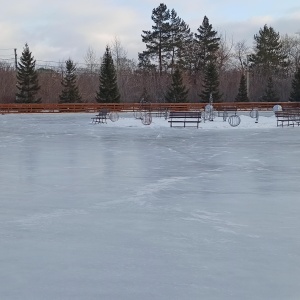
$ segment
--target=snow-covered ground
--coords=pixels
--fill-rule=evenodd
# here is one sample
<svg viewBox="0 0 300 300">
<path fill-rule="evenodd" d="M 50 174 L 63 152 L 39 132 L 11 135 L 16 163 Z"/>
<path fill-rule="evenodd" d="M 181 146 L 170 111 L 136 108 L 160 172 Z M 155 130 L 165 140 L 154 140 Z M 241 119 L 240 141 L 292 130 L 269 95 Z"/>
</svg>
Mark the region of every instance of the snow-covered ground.
<svg viewBox="0 0 300 300">
<path fill-rule="evenodd" d="M 246 112 L 241 117 L 241 124 L 234 128 L 220 118 L 200 124 L 200 128 L 170 128 L 165 118 L 154 118 L 151 125 L 145 126 L 130 113 L 122 113 L 118 122 L 103 124 L 91 124 L 92 114 L 0 114 L 0 299 L 37 300 L 70 299 L 74 300 L 115 299 L 137 300 L 202 299 L 285 300 L 300 299 L 300 138 L 300 127 L 276 127 L 276 118 L 271 113 L 262 113 L 257 124 Z"/>
</svg>

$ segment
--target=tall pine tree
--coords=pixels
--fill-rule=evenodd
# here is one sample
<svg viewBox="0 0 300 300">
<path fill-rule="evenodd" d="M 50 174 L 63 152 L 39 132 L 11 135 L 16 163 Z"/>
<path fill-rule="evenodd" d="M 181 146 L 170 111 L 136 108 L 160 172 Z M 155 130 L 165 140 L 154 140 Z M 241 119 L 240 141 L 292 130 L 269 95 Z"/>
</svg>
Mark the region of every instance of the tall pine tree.
<svg viewBox="0 0 300 300">
<path fill-rule="evenodd" d="M 212 26 L 209 22 L 209 20 L 206 15 L 203 20 L 202 25 L 197 29 L 198 33 L 195 33 L 195 41 L 197 54 L 196 55 L 196 61 L 195 66 L 196 70 L 204 70 L 208 63 L 212 62 L 216 62 L 217 56 L 217 52 L 219 48 L 220 39 L 217 35 L 217 31 L 213 30 Z"/>
<path fill-rule="evenodd" d="M 62 93 L 59 95 L 60 101 L 58 102 L 63 103 L 78 103 L 82 102 L 81 98 L 77 84 L 76 67 L 76 66 L 71 59 L 69 59 L 65 62 L 66 64 L 66 71 L 61 83 L 63 87 Z"/>
<path fill-rule="evenodd" d="M 254 49 L 255 53 L 250 55 L 249 59 L 252 64 L 252 68 L 255 68 L 260 73 L 268 77 L 281 72 L 287 67 L 289 63 L 287 57 L 283 52 L 283 45 L 280 39 L 280 35 L 271 27 L 265 26 L 261 29 L 260 29 L 258 34 L 254 35 L 254 39 L 256 44 Z"/>
<path fill-rule="evenodd" d="M 264 95 L 262 96 L 262 100 L 266 102 L 275 102 L 279 101 L 279 97 L 277 95 L 276 91 L 275 91 L 272 77 L 269 77 L 267 82 L 267 86 Z"/>
<path fill-rule="evenodd" d="M 197 29 L 198 33 L 195 33 L 194 43 L 195 47 L 195 59 L 194 66 L 195 74 L 199 73 L 199 72 L 203 74 L 202 89 L 200 96 L 202 101 L 206 102 L 210 101 L 209 100 L 211 94 L 214 102 L 219 102 L 222 96 L 219 91 L 219 74 L 217 68 L 217 52 L 220 46 L 219 44 L 220 39 L 217 35 L 217 33 L 212 27 L 206 15 L 204 18 L 201 26 Z M 196 84 L 196 77 L 195 82 Z"/>
<path fill-rule="evenodd" d="M 177 68 L 176 68 L 172 76 L 172 81 L 171 85 L 168 89 L 167 93 L 165 97 L 167 102 L 172 103 L 182 103 L 187 102 L 187 99 L 188 91 L 183 83 L 183 80 L 181 71 Z"/>
<path fill-rule="evenodd" d="M 195 50 L 196 50 L 195 43 L 193 36 L 193 34 L 190 30 L 189 26 L 187 24 L 183 23 L 181 25 L 182 29 L 182 33 L 180 38 L 181 42 L 180 48 L 179 48 L 177 52 L 178 54 L 178 58 L 177 65 L 179 65 L 181 69 L 187 70 L 190 75 L 194 72 L 194 69 L 196 53 Z"/>
<path fill-rule="evenodd" d="M 182 64 L 182 60 L 185 54 L 185 49 L 191 45 L 187 44 L 192 41 L 193 35 L 190 31 L 189 26 L 179 17 L 174 9 L 172 9 L 170 15 L 170 20 L 169 24 L 170 34 L 169 38 L 167 42 L 167 49 L 168 67 L 171 71 L 171 75 L 178 64 Z"/>
<path fill-rule="evenodd" d="M 115 68 L 110 49 L 107 45 L 106 50 L 104 55 L 100 69 L 99 82 L 99 90 L 96 94 L 96 101 L 100 103 L 116 103 L 120 102 L 120 96 L 118 87 L 117 83 L 117 79 L 116 72 Z"/>
<path fill-rule="evenodd" d="M 16 98 L 15 103 L 40 103 L 42 98 L 37 98 L 37 94 L 40 88 L 39 84 L 37 71 L 35 69 L 35 65 L 36 61 L 34 59 L 31 52 L 30 52 L 28 44 L 26 43 L 21 56 L 17 68 L 17 83 L 16 88 L 17 86 Z"/>
<path fill-rule="evenodd" d="M 199 95 L 201 99 L 202 102 L 208 102 L 210 98 L 210 95 L 212 95 L 213 101 L 216 102 L 220 102 L 220 100 L 222 96 L 219 91 L 219 77 L 216 65 L 214 62 L 209 62 L 205 68 L 204 76 L 203 85 L 202 84 L 203 89 L 200 95 Z"/>
<path fill-rule="evenodd" d="M 235 101 L 240 102 L 249 102 L 249 99 L 247 93 L 247 85 L 246 78 L 245 74 L 242 74 L 240 81 L 240 83 L 238 93 L 235 99 Z"/>
<path fill-rule="evenodd" d="M 297 72 L 295 74 L 294 78 L 292 82 L 292 89 L 289 100 L 291 101 L 295 101 L 300 102 L 300 67 L 298 67 Z"/>
<path fill-rule="evenodd" d="M 168 48 L 168 43 L 170 36 L 170 26 L 169 22 L 170 16 L 170 12 L 165 4 L 161 3 L 158 7 L 153 9 L 151 18 L 155 24 L 152 27 L 152 31 L 143 31 L 142 37 L 142 41 L 146 44 L 146 50 L 139 54 L 139 66 L 145 68 L 145 66 L 141 63 L 149 61 L 152 59 L 157 59 L 159 72 L 161 74 L 166 63 Z M 145 55 L 147 59 L 144 58 Z"/>
</svg>

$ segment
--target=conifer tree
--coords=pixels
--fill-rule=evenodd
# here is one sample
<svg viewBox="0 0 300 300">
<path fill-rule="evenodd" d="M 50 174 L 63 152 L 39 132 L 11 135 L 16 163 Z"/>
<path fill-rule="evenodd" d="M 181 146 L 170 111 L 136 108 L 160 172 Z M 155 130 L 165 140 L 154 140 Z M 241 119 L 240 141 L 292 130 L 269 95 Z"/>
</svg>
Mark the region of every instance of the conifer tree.
<svg viewBox="0 0 300 300">
<path fill-rule="evenodd" d="M 180 64 L 181 66 L 185 65 L 183 57 L 188 57 L 190 47 L 193 40 L 193 36 L 188 25 L 179 17 L 174 9 L 170 11 L 165 4 L 161 3 L 158 7 L 153 9 L 151 17 L 154 23 L 151 30 L 147 31 L 143 31 L 142 40 L 146 45 L 146 50 L 138 54 L 139 63 L 138 67 L 144 70 L 151 70 L 156 67 L 161 75 L 163 71 L 170 70 L 172 75 L 176 65 Z"/>
<path fill-rule="evenodd" d="M 179 17 L 174 9 L 172 9 L 170 15 L 169 27 L 170 31 L 170 35 L 167 41 L 167 50 L 168 66 L 171 70 L 171 75 L 178 64 L 182 64 L 182 60 L 185 55 L 185 50 L 190 47 L 190 44 L 193 38 L 193 34 L 191 33 L 188 25 Z"/>
<path fill-rule="evenodd" d="M 152 63 L 152 62 L 148 54 L 147 55 L 145 51 L 141 53 L 138 53 L 138 65 L 139 69 L 148 72 L 155 72 L 156 68 L 156 65 Z"/>
<path fill-rule="evenodd" d="M 203 89 L 200 95 L 199 95 L 201 99 L 202 102 L 208 102 L 211 94 L 214 102 L 219 102 L 222 96 L 219 91 L 219 77 L 216 65 L 214 62 L 209 62 L 205 68 L 204 75 L 203 86 L 202 84 Z"/>
<path fill-rule="evenodd" d="M 81 98 L 77 84 L 76 67 L 76 66 L 71 59 L 69 59 L 65 62 L 66 64 L 66 71 L 64 76 L 61 82 L 63 89 L 60 95 L 59 94 L 60 101 L 58 102 L 63 103 L 78 103 L 82 102 Z"/>
<path fill-rule="evenodd" d="M 26 43 L 21 56 L 17 68 L 17 86 L 16 84 L 17 90 L 15 103 L 40 103 L 42 98 L 37 98 L 37 94 L 40 88 L 39 84 L 37 71 L 35 69 L 35 65 L 36 61 L 30 52 L 28 44 Z"/>
<path fill-rule="evenodd" d="M 180 39 L 181 39 L 181 46 L 178 50 L 178 59 L 177 64 L 181 69 L 186 70 L 188 71 L 190 75 L 193 73 L 194 69 L 196 53 L 196 49 L 195 42 L 193 37 L 193 33 L 190 30 L 189 26 L 183 24 L 183 32 Z"/>
<path fill-rule="evenodd" d="M 264 95 L 262 96 L 262 100 L 266 102 L 275 102 L 279 101 L 279 97 L 277 95 L 276 91 L 275 91 L 272 77 L 269 77 L 267 82 L 267 86 Z"/>
<path fill-rule="evenodd" d="M 295 101 L 300 102 L 300 67 L 298 67 L 297 72 L 295 74 L 294 78 L 292 82 L 292 89 L 289 100 L 291 101 Z"/>
<path fill-rule="evenodd" d="M 216 54 L 219 48 L 219 43 L 220 39 L 217 35 L 216 31 L 212 29 L 212 25 L 209 22 L 209 20 L 206 15 L 203 20 L 202 24 L 197 30 L 199 34 L 195 33 L 195 41 L 197 49 L 196 59 L 196 63 L 195 67 L 197 71 L 205 68 L 209 62 L 216 62 L 217 56 Z"/>
<path fill-rule="evenodd" d="M 289 62 L 288 62 L 287 57 L 283 52 L 283 45 L 280 39 L 280 35 L 271 27 L 264 25 L 263 29 L 259 29 L 259 34 L 254 35 L 254 39 L 256 44 L 254 49 L 255 53 L 250 55 L 249 59 L 252 64 L 252 68 L 255 67 L 257 71 L 268 77 L 278 73 L 288 66 Z"/>
<path fill-rule="evenodd" d="M 117 79 L 116 72 L 114 64 L 109 46 L 106 46 L 106 50 L 103 57 L 102 63 L 100 68 L 99 83 L 99 90 L 96 94 L 96 101 L 100 103 L 116 103 L 120 102 L 120 96 L 118 87 L 117 83 Z"/>
<path fill-rule="evenodd" d="M 158 65 L 159 73 L 162 74 L 163 67 L 166 63 L 167 42 L 170 36 L 170 23 L 169 25 L 170 12 L 165 4 L 161 3 L 158 7 L 153 9 L 151 18 L 155 24 L 152 27 L 152 31 L 143 31 L 142 37 L 142 41 L 146 44 L 146 50 L 139 54 L 139 58 L 142 62 L 148 60 L 143 57 L 145 56 L 148 57 L 149 62 L 149 58 L 154 59 L 158 59 Z"/>
<path fill-rule="evenodd" d="M 183 83 L 183 80 L 181 71 L 177 68 L 176 68 L 172 76 L 172 81 L 171 85 L 168 89 L 167 93 L 165 97 L 167 102 L 172 103 L 182 103 L 187 102 L 187 99 L 188 91 Z"/>
<path fill-rule="evenodd" d="M 235 99 L 235 101 L 240 102 L 249 102 L 249 99 L 247 93 L 247 86 L 246 77 L 243 73 L 240 80 L 240 83 L 238 93 Z"/>
</svg>

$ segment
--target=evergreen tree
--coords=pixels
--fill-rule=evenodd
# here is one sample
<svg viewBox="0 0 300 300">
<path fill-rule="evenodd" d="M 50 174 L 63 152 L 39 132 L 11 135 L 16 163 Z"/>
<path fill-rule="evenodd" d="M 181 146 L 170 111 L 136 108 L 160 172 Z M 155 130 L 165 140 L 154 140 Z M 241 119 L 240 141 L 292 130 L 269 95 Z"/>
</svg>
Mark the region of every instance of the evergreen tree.
<svg viewBox="0 0 300 300">
<path fill-rule="evenodd" d="M 139 53 L 139 58 L 141 61 L 145 61 L 144 55 L 149 59 L 158 59 L 158 63 L 159 73 L 162 74 L 163 67 L 166 63 L 167 54 L 168 48 L 168 42 L 170 35 L 170 23 L 169 25 L 170 12 L 165 4 L 161 3 L 157 8 L 153 9 L 151 18 L 155 25 L 152 26 L 153 31 L 143 31 L 144 35 L 142 35 L 142 40 L 146 45 L 147 50 L 142 53 Z"/>
<path fill-rule="evenodd" d="M 115 68 L 110 49 L 107 45 L 106 50 L 104 55 L 100 69 L 99 82 L 100 82 L 99 86 L 99 90 L 96 95 L 96 101 L 100 103 L 116 103 L 120 102 L 120 96 L 118 87 L 117 83 L 117 79 L 116 72 Z"/>
<path fill-rule="evenodd" d="M 247 93 L 247 86 L 246 77 L 243 73 L 240 80 L 240 83 L 238 93 L 235 99 L 235 101 L 240 102 L 249 102 L 249 99 Z"/>
<path fill-rule="evenodd" d="M 38 75 L 35 69 L 35 65 L 36 61 L 34 59 L 31 52 L 30 52 L 28 44 L 26 43 L 21 56 L 17 68 L 17 84 L 16 86 L 18 90 L 16 94 L 16 98 L 15 103 L 40 103 L 42 98 L 37 98 L 36 96 L 40 88 L 38 80 Z"/>
<path fill-rule="evenodd" d="M 172 9 L 170 15 L 170 36 L 167 42 L 167 53 L 166 57 L 168 58 L 168 63 L 167 67 L 171 69 L 171 75 L 178 64 L 182 64 L 182 60 L 185 54 L 185 49 L 187 49 L 188 45 L 192 40 L 193 36 L 188 25 L 179 17 L 174 9 Z"/>
<path fill-rule="evenodd" d="M 148 54 L 147 55 L 145 51 L 141 53 L 138 53 L 138 65 L 139 69 L 147 72 L 151 72 L 156 70 L 156 68 L 155 64 L 152 63 L 150 58 Z"/>
<path fill-rule="evenodd" d="M 267 82 L 267 86 L 264 95 L 262 96 L 262 100 L 266 102 L 275 102 L 279 101 L 279 97 L 277 95 L 276 91 L 275 91 L 273 82 L 272 77 L 269 77 Z"/>
<path fill-rule="evenodd" d="M 167 93 L 165 97 L 167 102 L 172 103 L 182 103 L 187 102 L 187 99 L 188 91 L 183 83 L 183 80 L 181 71 L 177 68 L 176 68 L 172 76 L 172 81 L 171 85 L 168 89 Z"/>
<path fill-rule="evenodd" d="M 158 67 L 160 74 L 165 70 L 171 69 L 171 75 L 177 65 L 185 66 L 189 66 L 189 64 L 185 63 L 185 59 L 190 56 L 190 50 L 193 39 L 193 33 L 191 33 L 189 26 L 179 17 L 174 9 L 170 11 L 165 4 L 160 4 L 157 8 L 152 10 L 152 20 L 156 23 L 152 27 L 153 31 L 143 31 L 144 35 L 142 35 L 143 40 L 146 44 L 147 50 L 138 54 L 139 60 L 138 67 L 149 71 L 156 67 L 152 60 L 158 60 Z"/>
<path fill-rule="evenodd" d="M 203 89 L 200 95 L 199 95 L 202 101 L 204 102 L 208 102 L 211 94 L 214 102 L 219 102 L 222 96 L 219 91 L 219 77 L 216 65 L 214 62 L 209 62 L 205 68 L 204 75 L 203 85 Z"/>
<path fill-rule="evenodd" d="M 181 46 L 178 50 L 178 59 L 177 64 L 181 69 L 186 70 L 188 71 L 190 75 L 193 73 L 194 69 L 196 53 L 196 48 L 195 43 L 192 32 L 190 32 L 190 28 L 186 25 L 181 25 L 184 26 L 181 38 Z"/>
<path fill-rule="evenodd" d="M 209 62 L 216 62 L 217 56 L 217 52 L 219 48 L 219 44 L 220 38 L 216 37 L 218 33 L 212 29 L 212 25 L 209 23 L 209 19 L 205 16 L 203 20 L 202 24 L 197 30 L 199 34 L 195 33 L 195 37 L 196 49 L 197 52 L 196 57 L 196 61 L 195 66 L 196 70 L 200 70 L 205 68 Z"/>
<path fill-rule="evenodd" d="M 254 39 L 256 44 L 254 51 L 256 52 L 254 54 L 250 55 L 249 60 L 252 64 L 252 68 L 254 67 L 261 73 L 269 77 L 273 74 L 277 74 L 281 71 L 288 66 L 287 56 L 283 54 L 283 45 L 280 39 L 280 35 L 271 27 L 264 25 L 264 28 L 259 30 L 259 34 L 254 35 Z"/>
<path fill-rule="evenodd" d="M 66 72 L 61 82 L 63 89 L 61 95 L 59 95 L 60 101 L 58 102 L 63 103 L 78 103 L 82 102 L 81 100 L 81 96 L 80 96 L 76 80 L 76 66 L 71 59 L 69 59 L 65 62 L 66 64 Z"/>
<path fill-rule="evenodd" d="M 289 100 L 291 101 L 295 101 L 300 102 L 300 67 L 298 67 L 297 72 L 295 74 L 294 78 L 292 82 L 292 89 Z"/>
</svg>

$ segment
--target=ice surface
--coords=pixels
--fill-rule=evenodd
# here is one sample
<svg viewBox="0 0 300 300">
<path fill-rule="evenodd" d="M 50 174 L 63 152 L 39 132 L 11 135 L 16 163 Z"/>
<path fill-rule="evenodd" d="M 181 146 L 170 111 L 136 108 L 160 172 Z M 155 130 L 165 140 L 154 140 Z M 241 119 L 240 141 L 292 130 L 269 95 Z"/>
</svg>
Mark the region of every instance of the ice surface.
<svg viewBox="0 0 300 300">
<path fill-rule="evenodd" d="M 300 159 L 300 127 L 276 128 L 276 119 L 272 114 L 261 116 L 258 124 L 246 114 L 242 118 L 241 126 L 234 128 L 220 118 L 203 124 L 198 128 L 171 128 L 163 118 L 154 118 L 152 125 L 144 126 L 129 113 L 121 115 L 119 122 L 93 125 L 90 118 L 95 114 L 36 114 L 0 115 L 0 299 L 44 300 L 63 299 L 129 299 L 169 299 L 250 299 L 300 299 Z"/>
</svg>

